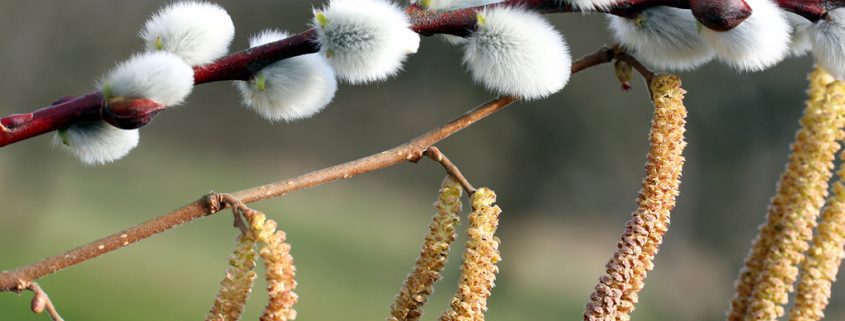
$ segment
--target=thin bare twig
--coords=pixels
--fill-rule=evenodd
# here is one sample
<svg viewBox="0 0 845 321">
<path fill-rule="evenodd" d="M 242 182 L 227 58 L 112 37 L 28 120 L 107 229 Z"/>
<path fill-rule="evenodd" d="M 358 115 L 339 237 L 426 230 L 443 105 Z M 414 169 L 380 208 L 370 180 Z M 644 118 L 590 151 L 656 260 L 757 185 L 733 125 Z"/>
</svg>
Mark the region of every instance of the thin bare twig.
<svg viewBox="0 0 845 321">
<path fill-rule="evenodd" d="M 461 172 L 456 165 L 453 164 L 438 148 L 434 146 L 430 146 L 424 153 L 425 156 L 439 163 L 443 166 L 447 173 L 460 183 L 464 190 L 470 195 L 474 193 L 475 189 L 469 182 Z"/>
<path fill-rule="evenodd" d="M 33 312 L 39 314 L 46 310 L 53 321 L 64 321 L 57 311 L 54 305 L 45 291 L 36 283 L 32 281 L 29 285 L 28 289 L 34 293 L 34 296 L 32 300 L 31 307 Z"/>
<path fill-rule="evenodd" d="M 297 177 L 243 190 L 226 195 L 212 192 L 193 202 L 171 212 L 135 226 L 60 254 L 13 270 L 0 273 L 0 292 L 14 291 L 19 292 L 26 289 L 32 282 L 45 276 L 116 250 L 189 222 L 220 211 L 230 206 L 233 199 L 246 204 L 281 196 L 288 193 L 359 175 L 398 164 L 419 159 L 432 145 L 512 104 L 517 98 L 510 96 L 504 96 L 492 100 L 477 107 L 460 116 L 405 143 L 385 151 L 345 163 L 307 173 Z M 575 62 L 571 67 L 573 74 L 589 67 L 596 66 L 609 61 L 606 47 Z"/>
</svg>

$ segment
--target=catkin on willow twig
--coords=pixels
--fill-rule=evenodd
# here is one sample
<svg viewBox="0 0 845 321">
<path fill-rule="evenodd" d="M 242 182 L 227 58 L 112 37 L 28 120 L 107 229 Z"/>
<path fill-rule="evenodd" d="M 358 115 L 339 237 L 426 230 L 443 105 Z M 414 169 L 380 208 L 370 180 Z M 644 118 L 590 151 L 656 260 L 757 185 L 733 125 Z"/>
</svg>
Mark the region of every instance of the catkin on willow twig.
<svg viewBox="0 0 845 321">
<path fill-rule="evenodd" d="M 679 78 L 673 75 L 659 75 L 651 82 L 651 90 L 655 109 L 649 136 L 650 144 L 646 166 L 646 175 L 637 199 L 638 207 L 633 213 L 617 246 L 617 250 L 606 266 L 606 274 L 600 277 L 584 313 L 584 321 L 604 321 L 627 320 L 638 299 L 637 294 L 643 287 L 647 272 L 653 268 L 653 261 L 670 223 L 670 211 L 675 207 L 675 200 L 679 192 L 680 178 L 684 162 L 682 152 L 686 144 L 684 140 L 686 109 L 683 104 L 684 91 Z"/>
<path fill-rule="evenodd" d="M 430 223 L 428 232 L 416 263 L 415 268 L 407 277 L 391 308 L 390 315 L 387 320 L 392 321 L 403 321 L 418 320 L 423 313 L 422 308 L 434 290 L 433 285 L 442 278 L 441 273 L 446 264 L 451 243 L 456 239 L 455 227 L 459 222 L 459 217 L 462 207 L 461 201 L 462 185 L 449 175 L 444 181 L 439 192 L 439 196 L 435 206 L 437 210 Z"/>
<path fill-rule="evenodd" d="M 845 244 L 845 167 L 841 163 L 837 173 L 838 181 L 833 186 L 831 196 L 827 199 L 826 206 L 823 211 L 812 243 L 801 266 L 801 273 L 794 305 L 790 311 L 790 321 L 814 321 L 821 320 L 824 316 L 824 310 L 827 305 L 831 292 L 832 283 L 836 280 L 836 276 L 843 257 L 843 248 Z M 845 106 L 845 83 L 837 80 L 827 85 L 825 94 L 824 103 Z M 845 159 L 845 153 L 840 153 L 840 159 Z"/>
<path fill-rule="evenodd" d="M 460 279 L 457 291 L 451 302 L 451 308 L 443 313 L 440 318 L 441 321 L 483 321 L 487 306 L 487 299 L 491 294 L 498 268 L 496 264 L 501 260 L 498 250 L 500 240 L 494 236 L 498 223 L 498 219 L 501 209 L 495 205 L 496 197 L 495 193 L 487 188 L 479 188 L 471 195 L 472 213 L 468 216 L 469 226 L 467 232 L 466 248 L 464 252 Z"/>
<path fill-rule="evenodd" d="M 247 299 L 251 291 L 256 274 L 253 270 L 255 266 L 256 255 L 254 250 L 255 240 L 249 232 L 245 235 L 239 235 L 237 241 L 234 252 L 228 261 L 230 266 L 226 271 L 225 277 L 221 282 L 221 287 L 215 299 L 215 301 L 206 318 L 207 321 L 235 321 L 239 319 Z"/>
<path fill-rule="evenodd" d="M 831 177 L 836 152 L 840 149 L 838 141 L 843 138 L 845 105 L 829 100 L 826 88 L 834 79 L 818 66 L 810 75 L 809 99 L 800 122 L 801 126 L 792 145 L 788 163 L 778 185 L 776 196 L 772 199 L 764 225 L 759 228 L 758 235 L 747 258 L 736 287 L 737 291 L 728 320 L 775 320 L 784 314 L 784 307 L 798 274 L 798 267 L 802 262 L 821 208 L 828 194 L 828 183 Z M 742 316 L 742 309 L 746 310 Z"/>
<path fill-rule="evenodd" d="M 264 244 L 259 253 L 265 264 L 267 286 L 269 298 L 269 302 L 260 318 L 261 321 L 281 321 L 294 320 L 297 312 L 292 308 L 299 298 L 293 291 L 297 284 L 294 278 L 295 274 L 295 269 L 290 251 L 290 245 L 285 243 L 286 235 L 283 231 L 276 231 L 277 223 L 273 220 L 267 219 L 264 213 L 253 211 L 246 215 L 250 223 L 251 230 L 256 236 L 256 240 Z"/>
</svg>

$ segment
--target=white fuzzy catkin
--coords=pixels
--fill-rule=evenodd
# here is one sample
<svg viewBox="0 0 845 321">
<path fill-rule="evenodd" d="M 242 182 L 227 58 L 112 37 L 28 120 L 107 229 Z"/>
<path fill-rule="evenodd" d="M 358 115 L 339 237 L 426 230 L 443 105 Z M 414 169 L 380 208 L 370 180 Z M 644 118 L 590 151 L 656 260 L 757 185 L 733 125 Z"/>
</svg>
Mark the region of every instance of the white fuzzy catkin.
<svg viewBox="0 0 845 321">
<path fill-rule="evenodd" d="M 386 0 L 331 0 L 327 6 L 319 10 L 315 10 L 314 25 L 317 31 L 322 54 L 326 56 L 339 78 L 352 84 L 358 84 L 384 80 L 396 74 L 401 70 L 403 62 L 409 54 L 415 53 L 419 45 L 419 36 L 411 30 L 408 16 L 399 8 Z"/>
<path fill-rule="evenodd" d="M 200 1 L 182 1 L 169 4 L 147 20 L 140 33 L 141 38 L 145 41 L 146 48 L 151 51 L 160 50 L 171 52 L 179 56 L 190 65 L 194 66 L 207 64 L 221 57 L 227 53 L 235 31 L 233 23 L 226 10 L 216 4 Z"/>
<path fill-rule="evenodd" d="M 178 105 L 189 95 L 193 87 L 194 79 L 193 69 L 177 56 L 168 52 L 159 51 L 139 54 L 119 64 L 100 81 L 98 86 L 99 90 L 110 97 L 145 98 L 170 106 Z"/>
<path fill-rule="evenodd" d="M 712 30 L 705 27 L 701 27 L 701 36 L 713 49 L 721 60 L 739 70 L 746 71 L 758 71 L 766 69 L 783 60 L 789 52 L 791 28 L 782 10 L 770 0 L 745 0 L 753 12 L 750 17 L 734 28 L 730 30 L 722 32 Z"/>
<path fill-rule="evenodd" d="M 97 121 L 75 124 L 66 129 L 58 131 L 53 139 L 53 145 L 75 156 L 84 164 L 89 166 L 106 164 L 126 156 L 139 142 L 139 133 L 138 129 L 125 130 L 114 127 L 104 121 Z"/>
<path fill-rule="evenodd" d="M 518 96 L 525 99 L 537 99 L 546 97 L 562 89 L 568 81 L 570 75 L 571 59 L 568 48 L 562 36 L 540 14 L 513 7 L 497 7 L 479 12 L 479 21 L 477 29 L 467 40 L 463 61 L 468 67 L 473 79 L 483 84 L 489 89 L 497 93 Z"/>
<path fill-rule="evenodd" d="M 823 66 L 828 71 L 836 78 L 840 80 L 845 80 L 845 8 L 839 8 L 828 11 L 828 16 L 818 21 L 810 28 L 813 54 L 819 64 Z"/>
<path fill-rule="evenodd" d="M 334 72 L 322 55 L 318 54 L 307 54 L 286 59 L 276 62 L 264 68 L 250 81 L 238 81 L 234 82 L 241 95 L 244 104 L 255 111 L 264 118 L 273 121 L 284 120 L 288 121 L 310 117 L 318 112 L 331 102 L 337 89 L 337 84 Z M 288 34 L 280 31 L 272 30 L 266 30 L 250 38 L 250 46 L 254 47 L 286 38 Z"/>
<path fill-rule="evenodd" d="M 486 5 L 506 1 L 504 0 L 426 0 L 420 1 L 412 0 L 411 2 L 412 4 L 416 3 L 421 2 L 426 5 L 426 9 L 434 10 L 439 11 L 445 11 L 456 10 L 466 8 Z"/>
<path fill-rule="evenodd" d="M 641 11 L 637 17 L 630 19 L 613 15 L 609 15 L 609 24 L 617 41 L 631 50 L 633 55 L 646 64 L 658 68 L 679 71 L 693 69 L 713 59 L 715 54 L 699 35 L 697 22 L 690 10 L 667 7 L 654 7 Z"/>
<path fill-rule="evenodd" d="M 619 0 L 557 0 L 565 2 L 569 4 L 576 9 L 580 11 L 588 12 L 600 9 L 604 10 L 609 8 Z"/>
<path fill-rule="evenodd" d="M 805 18 L 792 12 L 785 11 L 788 20 L 792 28 L 790 47 L 790 52 L 792 56 L 799 57 L 804 55 L 812 49 L 812 44 L 810 30 L 813 24 Z"/>
</svg>

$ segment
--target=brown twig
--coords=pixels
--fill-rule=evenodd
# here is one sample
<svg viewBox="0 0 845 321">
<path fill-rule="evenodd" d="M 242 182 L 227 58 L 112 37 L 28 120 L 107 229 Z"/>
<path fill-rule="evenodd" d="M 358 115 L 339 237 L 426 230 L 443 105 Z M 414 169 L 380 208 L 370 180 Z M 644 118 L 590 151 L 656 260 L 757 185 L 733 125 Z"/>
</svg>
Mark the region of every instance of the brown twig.
<svg viewBox="0 0 845 321">
<path fill-rule="evenodd" d="M 448 174 L 458 181 L 466 192 L 471 196 L 475 191 L 475 189 L 469 182 L 461 172 L 456 165 L 453 164 L 438 148 L 434 146 L 430 146 L 425 150 L 424 155 L 429 158 L 441 164 Z"/>
<path fill-rule="evenodd" d="M 46 310 L 53 321 L 63 321 L 63 318 L 59 314 L 56 309 L 54 305 L 45 291 L 37 284 L 37 283 L 33 282 L 29 284 L 28 289 L 34 293 L 34 296 L 32 300 L 31 306 L 32 312 L 39 314 Z"/>
<path fill-rule="evenodd" d="M 18 292 L 27 289 L 32 282 L 47 275 L 95 258 L 189 222 L 220 211 L 239 202 L 245 204 L 285 195 L 288 193 L 359 175 L 405 162 L 419 159 L 432 145 L 512 104 L 518 98 L 505 96 L 494 99 L 475 108 L 449 122 L 394 148 L 349 162 L 307 173 L 297 177 L 243 190 L 227 195 L 212 192 L 193 202 L 171 212 L 135 226 L 63 253 L 13 270 L 0 273 L 0 292 L 14 291 Z M 572 73 L 610 61 L 607 57 L 607 48 L 602 49 L 575 62 L 572 66 Z"/>
</svg>

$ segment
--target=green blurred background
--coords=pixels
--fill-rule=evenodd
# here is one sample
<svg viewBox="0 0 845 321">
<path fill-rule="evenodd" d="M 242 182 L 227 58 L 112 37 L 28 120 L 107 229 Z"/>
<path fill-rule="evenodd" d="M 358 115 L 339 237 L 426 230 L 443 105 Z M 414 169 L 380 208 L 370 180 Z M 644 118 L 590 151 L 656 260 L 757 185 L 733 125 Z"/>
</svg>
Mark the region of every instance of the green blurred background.
<svg viewBox="0 0 845 321">
<path fill-rule="evenodd" d="M 434 38 L 426 38 L 397 79 L 367 86 L 342 86 L 333 103 L 315 118 L 289 124 L 269 124 L 242 107 L 230 83 L 219 83 L 197 87 L 186 105 L 169 110 L 142 131 L 141 145 L 125 159 L 107 166 L 90 168 L 50 147 L 48 135 L 3 148 L 0 152 L 0 269 L 10 269 L 69 249 L 174 209 L 211 190 L 225 192 L 274 181 L 374 153 L 403 142 L 493 97 L 471 81 L 460 65 L 460 51 Z M 643 173 L 651 108 L 644 85 L 638 78 L 632 91 L 624 94 L 606 65 L 578 74 L 563 91 L 543 101 L 519 103 L 438 144 L 476 185 L 496 189 L 504 212 L 500 228 L 503 262 L 488 314 L 490 320 L 580 320 L 582 309 L 629 216 Z M 732 291 L 732 284 L 784 164 L 802 106 L 810 58 L 792 59 L 761 73 L 738 73 L 716 62 L 683 75 L 689 110 L 687 165 L 671 228 L 633 316 L 635 320 L 721 320 Z M 299 320 L 384 320 L 393 296 L 415 260 L 443 172 L 435 163 L 426 162 L 406 164 L 254 205 L 274 218 L 288 232 L 298 270 Z M 225 268 L 235 235 L 228 213 L 206 218 L 117 252 L 40 280 L 67 320 L 198 320 L 204 318 Z M 139 26 L 164 1 L 0 0 L 0 32 L 1 114 L 24 112 L 46 105 L 59 96 L 89 92 L 99 76 L 143 46 L 136 35 Z M 231 13 L 238 32 L 232 48 L 245 48 L 248 35 L 270 26 L 295 32 L 305 29 L 316 1 L 219 0 Z M 574 57 L 584 55 L 611 41 L 603 16 L 550 15 L 568 40 Z M 0 320 L 47 320 L 28 311 L 30 294 L 17 295 L 0 293 Z M 453 258 L 424 319 L 435 320 L 454 292 L 458 260 Z M 845 319 L 845 287 L 841 283 L 835 290 L 828 320 Z M 259 282 L 244 319 L 256 319 L 267 299 Z"/>
</svg>

